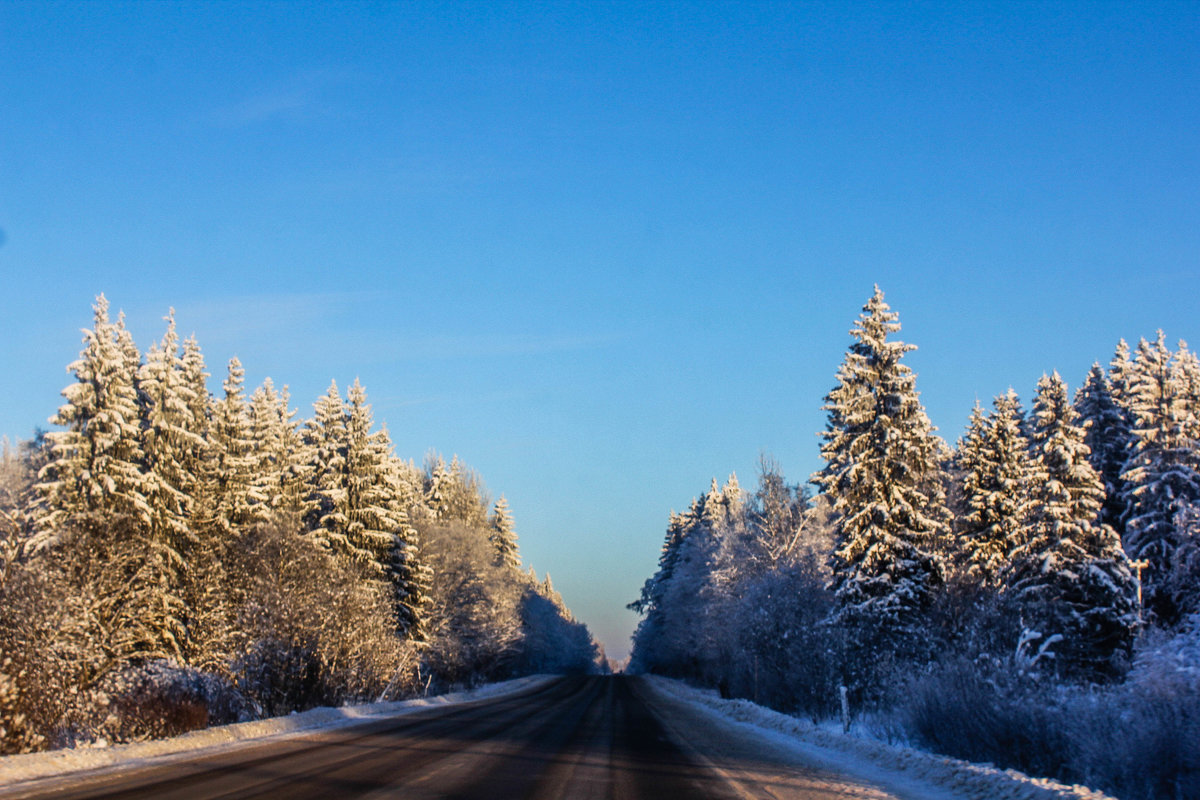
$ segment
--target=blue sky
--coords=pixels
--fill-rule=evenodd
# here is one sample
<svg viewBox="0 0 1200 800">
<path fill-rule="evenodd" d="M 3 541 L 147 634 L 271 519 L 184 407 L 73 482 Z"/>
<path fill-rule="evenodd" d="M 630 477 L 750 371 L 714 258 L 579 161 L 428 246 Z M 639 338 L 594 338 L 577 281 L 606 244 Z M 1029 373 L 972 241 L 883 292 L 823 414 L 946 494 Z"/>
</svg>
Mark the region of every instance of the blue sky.
<svg viewBox="0 0 1200 800">
<path fill-rule="evenodd" d="M 161 336 L 165 311 L 175 306 L 181 331 L 197 335 L 215 374 L 236 353 L 253 385 L 267 376 L 288 385 L 303 415 L 328 384 L 361 378 L 402 455 L 419 460 L 430 449 L 460 456 L 511 502 L 526 563 L 550 572 L 568 603 L 618 657 L 635 620 L 623 608 L 654 568 L 668 513 L 734 469 L 750 485 L 760 450 L 774 453 L 794 481 L 816 469 L 821 400 L 849 342 L 847 331 L 877 282 L 901 317 L 925 405 L 946 439 L 958 437 L 971 406 L 1013 386 L 1027 400 L 1042 372 L 1057 368 L 1074 387 L 1094 360 L 1108 361 L 1118 337 L 1200 338 L 1196 284 L 1200 266 L 1200 8 L 1195 3 L 669 3 L 142 4 L 5 2 L 0 5 L 0 290 L 0 434 L 22 439 L 54 412 L 97 292 L 125 311 L 142 348 Z"/>
</svg>

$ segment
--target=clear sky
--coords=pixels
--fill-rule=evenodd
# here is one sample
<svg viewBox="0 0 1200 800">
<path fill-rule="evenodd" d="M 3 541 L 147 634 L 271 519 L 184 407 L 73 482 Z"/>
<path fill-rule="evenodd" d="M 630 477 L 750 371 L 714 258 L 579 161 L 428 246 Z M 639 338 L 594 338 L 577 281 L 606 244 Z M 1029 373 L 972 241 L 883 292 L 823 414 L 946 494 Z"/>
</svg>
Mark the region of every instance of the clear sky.
<svg viewBox="0 0 1200 800">
<path fill-rule="evenodd" d="M 277 3 L 8 3 L 0 5 L 0 434 L 25 439 L 55 411 L 98 292 L 124 311 L 142 349 L 161 336 L 166 309 L 175 306 L 181 333 L 196 333 L 218 382 L 226 360 L 239 355 L 252 386 L 267 376 L 289 385 L 303 416 L 330 382 L 361 378 L 400 455 L 420 460 L 429 449 L 460 456 L 511 502 L 525 561 L 545 572 L 615 657 L 626 654 L 634 617 L 623 608 L 654 568 L 668 513 L 732 471 L 752 485 L 759 452 L 771 451 L 794 481 L 817 469 L 821 408 L 860 308 L 878 282 L 901 319 L 925 405 L 947 440 L 958 438 L 972 405 L 1014 386 L 1027 402 L 1039 375 L 1057 368 L 1074 388 L 1094 360 L 1107 362 L 1119 337 L 1200 338 L 1200 4 L 1188 3 Z"/>
</svg>

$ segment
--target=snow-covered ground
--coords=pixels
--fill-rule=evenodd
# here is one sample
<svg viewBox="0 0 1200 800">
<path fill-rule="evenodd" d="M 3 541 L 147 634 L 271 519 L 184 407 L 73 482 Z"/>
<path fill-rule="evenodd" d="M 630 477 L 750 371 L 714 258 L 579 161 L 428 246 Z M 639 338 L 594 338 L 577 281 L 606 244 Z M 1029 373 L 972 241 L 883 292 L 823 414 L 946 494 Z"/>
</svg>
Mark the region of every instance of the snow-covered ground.
<svg viewBox="0 0 1200 800">
<path fill-rule="evenodd" d="M 1114 800 L 1111 796 L 1084 786 L 1070 786 L 1048 779 L 1034 778 L 1014 770 L 1002 770 L 986 764 L 976 764 L 826 729 L 803 720 L 764 708 L 746 700 L 721 699 L 715 691 L 698 689 L 681 682 L 655 676 L 646 676 L 654 688 L 669 697 L 708 714 L 748 728 L 747 734 L 767 737 L 775 744 L 793 751 L 800 765 L 823 764 L 832 770 L 858 776 L 884 786 L 908 789 L 901 794 L 910 794 L 915 786 L 926 785 L 947 791 L 950 796 L 967 800 Z"/>
<path fill-rule="evenodd" d="M 509 694 L 532 688 L 555 679 L 554 676 L 531 676 L 499 683 L 490 684 L 471 690 L 417 699 L 333 708 L 323 707 L 286 716 L 215 727 L 196 731 L 173 738 L 106 747 L 91 747 L 0 757 L 0 788 L 16 783 L 78 771 L 110 767 L 123 769 L 142 765 L 151 760 L 167 760 L 174 756 L 190 756 L 201 750 L 220 747 L 247 740 L 334 728 L 361 723 L 372 718 L 401 715 L 429 707 L 460 703 Z"/>
</svg>

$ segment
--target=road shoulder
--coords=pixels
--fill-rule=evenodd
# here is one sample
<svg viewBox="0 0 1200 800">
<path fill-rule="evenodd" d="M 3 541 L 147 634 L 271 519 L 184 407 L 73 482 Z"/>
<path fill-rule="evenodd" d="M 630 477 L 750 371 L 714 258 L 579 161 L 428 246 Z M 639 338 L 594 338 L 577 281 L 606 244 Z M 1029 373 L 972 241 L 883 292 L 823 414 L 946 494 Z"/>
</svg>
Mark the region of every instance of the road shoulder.
<svg viewBox="0 0 1200 800">
<path fill-rule="evenodd" d="M 1110 796 L 1084 786 L 1069 786 L 1047 779 L 1033 778 L 1022 773 L 940 756 L 911 748 L 846 736 L 817 727 L 809 722 L 761 707 L 746 700 L 723 700 L 712 690 L 701 690 L 678 681 L 655 676 L 644 676 L 644 681 L 660 701 L 688 708 L 729 733 L 754 738 L 779 754 L 789 754 L 799 768 L 824 769 L 857 777 L 898 797 L 919 800 L 985 800 L 1008 798 L 1015 800 L 1115 800 Z"/>
<path fill-rule="evenodd" d="M 462 704 L 536 690 L 555 680 L 558 676 L 529 676 L 464 691 L 410 700 L 346 706 L 336 708 L 322 707 L 286 716 L 211 727 L 171 738 L 104 747 L 75 748 L 0 757 L 0 795 L 19 784 L 86 771 L 129 769 L 152 763 L 158 763 L 258 741 L 356 725 L 383 718 L 408 714 L 435 707 Z"/>
</svg>

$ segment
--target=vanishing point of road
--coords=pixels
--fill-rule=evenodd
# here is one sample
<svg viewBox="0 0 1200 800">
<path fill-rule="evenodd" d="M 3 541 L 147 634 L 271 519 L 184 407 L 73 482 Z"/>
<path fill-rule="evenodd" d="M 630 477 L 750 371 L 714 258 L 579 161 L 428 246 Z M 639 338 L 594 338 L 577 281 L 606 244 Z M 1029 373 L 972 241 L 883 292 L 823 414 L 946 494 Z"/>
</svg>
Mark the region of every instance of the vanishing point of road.
<svg viewBox="0 0 1200 800">
<path fill-rule="evenodd" d="M 0 798 L 193 800 L 199 798 L 283 798 L 331 800 L 338 798 L 454 798 L 462 800 L 577 798 L 584 800 L 670 800 L 674 798 L 803 798 L 810 800 L 897 798 L 876 785 L 820 767 L 798 764 L 767 737 L 756 737 L 715 724 L 711 717 L 654 689 L 652 683 L 637 677 L 563 677 L 520 692 L 452 706 L 434 707 L 356 725 L 275 737 L 127 767 L 44 779 L 0 790 Z"/>
</svg>

